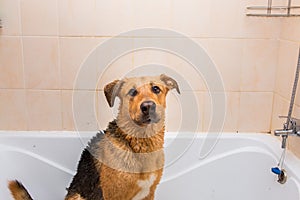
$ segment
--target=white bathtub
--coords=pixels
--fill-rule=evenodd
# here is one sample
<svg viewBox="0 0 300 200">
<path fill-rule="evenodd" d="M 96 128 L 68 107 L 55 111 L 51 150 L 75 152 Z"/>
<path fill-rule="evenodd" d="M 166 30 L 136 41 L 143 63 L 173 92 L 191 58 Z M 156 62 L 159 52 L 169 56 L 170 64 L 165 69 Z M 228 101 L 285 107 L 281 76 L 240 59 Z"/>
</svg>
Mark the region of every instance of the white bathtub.
<svg viewBox="0 0 300 200">
<path fill-rule="evenodd" d="M 264 134 L 239 134 L 227 133 L 221 134 L 219 140 L 212 150 L 204 158 L 200 152 L 204 141 L 208 141 L 205 134 L 197 134 L 196 139 L 194 134 L 189 133 L 173 134 L 169 132 L 166 136 L 166 165 L 163 177 L 156 194 L 156 200 L 180 200 L 184 199 L 193 200 L 284 200 L 300 200 L 300 161 L 290 153 L 287 153 L 285 166 L 288 176 L 287 182 L 282 185 L 276 182 L 277 178 L 270 169 L 276 165 L 281 154 L 280 141 L 272 136 Z M 69 185 L 76 168 L 78 160 L 85 143 L 94 134 L 86 133 L 84 138 L 69 132 L 0 132 L 0 199 L 6 200 L 11 199 L 7 186 L 7 180 L 17 179 L 24 183 L 35 200 L 54 200 L 63 199 L 66 192 L 65 188 Z M 212 135 L 212 142 L 218 135 Z"/>
</svg>

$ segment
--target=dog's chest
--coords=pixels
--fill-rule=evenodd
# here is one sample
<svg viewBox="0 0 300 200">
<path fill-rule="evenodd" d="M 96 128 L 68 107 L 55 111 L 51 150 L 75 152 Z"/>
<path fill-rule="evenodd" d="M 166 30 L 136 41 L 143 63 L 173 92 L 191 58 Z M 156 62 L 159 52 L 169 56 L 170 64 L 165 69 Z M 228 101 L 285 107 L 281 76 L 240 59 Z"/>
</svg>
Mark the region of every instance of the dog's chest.
<svg viewBox="0 0 300 200">
<path fill-rule="evenodd" d="M 152 186 L 153 186 L 155 181 L 157 177 L 157 174 L 153 173 L 149 175 L 149 178 L 137 180 L 136 184 L 139 186 L 140 190 L 132 199 L 133 200 L 139 200 L 143 199 L 149 195 L 150 194 L 150 190 Z"/>
<path fill-rule="evenodd" d="M 141 200 L 149 196 L 154 194 L 155 189 L 160 179 L 163 170 L 160 170 L 153 172 L 138 174 L 140 173 L 128 173 L 112 169 L 103 165 L 102 167 L 100 180 L 103 193 L 104 199 L 117 200 Z"/>
</svg>

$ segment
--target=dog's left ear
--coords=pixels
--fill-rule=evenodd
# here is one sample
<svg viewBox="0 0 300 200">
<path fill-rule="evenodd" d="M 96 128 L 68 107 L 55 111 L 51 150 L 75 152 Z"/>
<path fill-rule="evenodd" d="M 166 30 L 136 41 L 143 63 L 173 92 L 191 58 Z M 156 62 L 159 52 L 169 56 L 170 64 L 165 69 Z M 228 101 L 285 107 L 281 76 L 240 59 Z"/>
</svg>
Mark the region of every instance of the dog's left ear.
<svg viewBox="0 0 300 200">
<path fill-rule="evenodd" d="M 180 91 L 177 83 L 173 78 L 169 77 L 164 74 L 161 74 L 160 76 L 160 80 L 164 82 L 168 89 L 170 90 L 175 88 L 178 93 L 180 94 Z"/>
<path fill-rule="evenodd" d="M 106 99 L 110 107 L 113 107 L 114 106 L 114 102 L 117 95 L 118 96 L 119 93 L 124 82 L 121 80 L 116 80 L 108 84 L 104 87 L 104 91 Z"/>
</svg>

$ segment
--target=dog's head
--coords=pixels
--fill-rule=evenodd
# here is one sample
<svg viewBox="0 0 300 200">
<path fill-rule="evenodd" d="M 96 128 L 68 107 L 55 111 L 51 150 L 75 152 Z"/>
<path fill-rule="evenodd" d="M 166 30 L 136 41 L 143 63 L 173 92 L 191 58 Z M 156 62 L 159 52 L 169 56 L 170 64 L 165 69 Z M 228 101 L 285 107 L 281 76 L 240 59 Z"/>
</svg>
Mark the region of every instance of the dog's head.
<svg viewBox="0 0 300 200">
<path fill-rule="evenodd" d="M 120 98 L 119 116 L 120 120 L 129 120 L 133 122 L 137 125 L 141 127 L 145 127 L 152 124 L 156 124 L 164 121 L 164 114 L 166 106 L 166 96 L 169 90 L 174 89 L 180 94 L 180 91 L 177 82 L 172 78 L 163 74 L 159 76 L 145 77 L 141 77 L 127 78 L 120 80 L 116 80 L 112 82 L 105 86 L 104 91 L 107 100 L 110 107 L 114 107 L 114 102 L 116 97 Z"/>
</svg>

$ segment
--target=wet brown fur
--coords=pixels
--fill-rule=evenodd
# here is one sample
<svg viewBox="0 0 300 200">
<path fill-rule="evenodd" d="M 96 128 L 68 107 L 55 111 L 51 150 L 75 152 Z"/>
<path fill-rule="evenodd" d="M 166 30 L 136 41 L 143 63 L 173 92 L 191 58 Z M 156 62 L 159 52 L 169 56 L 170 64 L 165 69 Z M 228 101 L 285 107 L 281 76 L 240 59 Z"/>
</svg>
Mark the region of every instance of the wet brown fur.
<svg viewBox="0 0 300 200">
<path fill-rule="evenodd" d="M 21 183 L 16 180 L 14 181 L 9 181 L 8 186 L 8 187 L 10 190 L 12 195 L 15 200 L 32 200 L 31 196 L 29 194 L 25 188 L 22 184 L 23 183 Z"/>
<path fill-rule="evenodd" d="M 106 165 L 102 163 L 99 166 L 101 173 L 100 175 L 101 179 L 101 186 L 103 193 L 104 199 L 128 200 L 132 198 L 142 189 L 136 184 L 138 180 L 143 180 L 148 179 L 151 174 L 156 173 L 156 179 L 150 189 L 150 193 L 143 199 L 154 199 L 154 194 L 156 187 L 160 180 L 162 173 L 163 159 L 163 154 L 160 155 L 159 158 L 154 158 L 154 160 L 160 160 L 158 162 L 159 166 L 152 166 L 157 163 L 150 163 L 142 162 L 131 157 L 130 153 L 127 157 L 126 154 L 120 156 L 124 162 L 116 161 L 121 165 L 128 165 L 131 169 L 131 165 L 137 168 L 137 171 L 143 171 L 139 173 L 126 172 L 126 170 L 117 170 Z M 115 151 L 109 151 L 110 147 L 105 147 L 110 141 L 116 147 L 126 151 L 138 153 L 144 153 L 157 151 L 162 150 L 163 146 L 163 138 L 164 132 L 163 130 L 156 134 L 150 138 L 137 138 L 128 135 L 121 131 L 121 129 L 117 127 L 113 127 L 113 130 L 107 129 L 105 134 L 107 137 L 99 142 L 99 146 L 104 147 L 103 151 L 108 157 L 115 158 L 119 158 L 120 155 L 115 155 Z M 111 166 L 114 161 L 111 160 L 110 162 Z M 155 171 L 151 171 L 152 169 L 156 169 Z M 143 172 L 144 170 L 150 172 Z M 146 164 L 148 166 L 143 166 Z"/>
<path fill-rule="evenodd" d="M 122 80 L 117 80 L 105 86 L 104 91 L 107 100 L 110 107 L 114 106 L 114 101 L 116 97 L 120 97 L 120 102 L 119 113 L 116 120 L 110 122 L 107 129 L 102 133 L 98 133 L 90 142 L 87 148 L 83 151 L 78 165 L 77 172 L 71 183 L 65 200 L 138 200 L 142 199 L 147 200 L 153 200 L 156 188 L 160 181 L 162 175 L 164 162 L 164 154 L 163 149 L 165 125 L 164 124 L 164 113 L 166 106 L 166 96 L 168 91 L 175 88 L 179 94 L 179 89 L 175 80 L 165 75 L 161 75 L 153 77 L 126 78 Z M 157 105 L 156 112 L 159 118 L 158 122 L 148 124 L 138 123 L 141 117 L 141 113 L 140 106 L 142 102 L 152 100 Z M 21 194 L 27 189 L 20 190 L 16 189 L 14 182 L 11 182 L 9 187 L 15 199 L 19 200 L 16 195 Z M 162 90 L 159 94 L 155 94 L 151 89 L 154 84 Z M 137 90 L 137 95 L 133 96 L 128 95 L 128 91 L 133 88 Z M 143 190 L 144 184 L 146 189 Z"/>
</svg>

